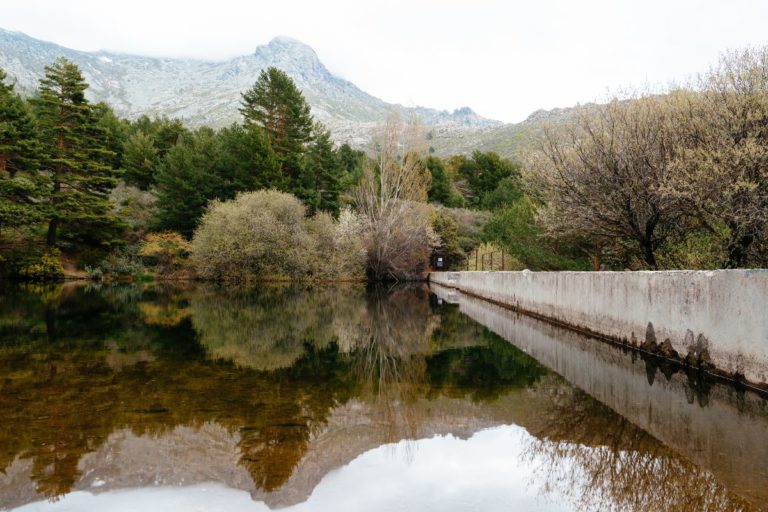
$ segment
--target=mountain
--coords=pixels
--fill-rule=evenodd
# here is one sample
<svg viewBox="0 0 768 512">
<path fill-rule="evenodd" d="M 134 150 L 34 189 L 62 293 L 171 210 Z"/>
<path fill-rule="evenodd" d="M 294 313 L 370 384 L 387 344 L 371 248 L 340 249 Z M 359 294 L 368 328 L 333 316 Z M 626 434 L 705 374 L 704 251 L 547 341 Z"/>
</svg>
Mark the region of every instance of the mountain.
<svg viewBox="0 0 768 512">
<path fill-rule="evenodd" d="M 368 142 L 370 130 L 391 111 L 397 111 L 405 118 L 415 114 L 423 124 L 436 130 L 447 148 L 453 138 L 460 139 L 463 133 L 477 132 L 503 126 L 501 122 L 483 118 L 466 106 L 451 112 L 423 107 L 408 108 L 398 104 L 390 104 L 363 91 L 353 84 L 334 75 L 324 66 L 312 48 L 289 37 L 277 37 L 266 45 L 257 47 L 253 54 L 218 62 L 183 59 L 156 58 L 119 54 L 105 51 L 93 52 L 78 51 L 35 39 L 21 33 L 0 29 L 0 65 L 17 84 L 19 92 L 33 94 L 45 67 L 61 55 L 78 64 L 90 86 L 88 93 L 90 99 L 109 103 L 119 115 L 131 119 L 143 115 L 165 115 L 181 119 L 190 126 L 206 125 L 220 127 L 241 119 L 238 110 L 241 93 L 253 85 L 262 70 L 270 66 L 278 67 L 292 77 L 311 105 L 313 115 L 329 127 L 337 141 L 362 146 Z"/>
<path fill-rule="evenodd" d="M 437 126 L 433 128 L 430 143 L 437 155 L 469 154 L 476 150 L 485 152 L 493 151 L 506 158 L 516 158 L 523 151 L 531 146 L 535 138 L 543 129 L 547 125 L 555 125 L 567 122 L 575 111 L 575 108 L 556 108 L 549 110 L 537 110 L 522 122 L 487 126 L 468 126 L 457 129 L 453 126 Z"/>
</svg>

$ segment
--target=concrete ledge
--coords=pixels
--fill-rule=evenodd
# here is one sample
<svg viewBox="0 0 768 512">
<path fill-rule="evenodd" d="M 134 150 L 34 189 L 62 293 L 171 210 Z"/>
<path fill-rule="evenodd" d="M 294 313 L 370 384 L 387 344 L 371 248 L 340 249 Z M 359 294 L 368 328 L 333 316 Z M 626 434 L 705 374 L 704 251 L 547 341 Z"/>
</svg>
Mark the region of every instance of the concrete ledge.
<svg viewBox="0 0 768 512">
<path fill-rule="evenodd" d="M 429 281 L 573 328 L 656 353 L 738 380 L 762 387 L 768 386 L 768 270 L 721 270 L 711 271 L 605 272 L 438 272 L 430 274 Z"/>
</svg>

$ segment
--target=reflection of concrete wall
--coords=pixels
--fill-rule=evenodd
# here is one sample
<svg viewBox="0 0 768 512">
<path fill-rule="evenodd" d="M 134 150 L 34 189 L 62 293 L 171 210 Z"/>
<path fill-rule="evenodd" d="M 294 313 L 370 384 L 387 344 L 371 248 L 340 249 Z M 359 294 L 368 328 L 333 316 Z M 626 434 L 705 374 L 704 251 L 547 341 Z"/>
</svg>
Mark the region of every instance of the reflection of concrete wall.
<svg viewBox="0 0 768 512">
<path fill-rule="evenodd" d="M 568 324 L 618 339 L 644 341 L 648 331 L 652 330 L 659 345 L 667 338 L 682 358 L 691 353 L 698 355 L 706 348 L 712 363 L 720 370 L 732 374 L 737 372 L 753 383 L 768 384 L 768 315 L 765 310 L 768 299 L 768 270 L 725 270 L 721 271 L 606 272 L 457 272 L 431 273 L 431 282 L 450 287 Z"/>
<path fill-rule="evenodd" d="M 451 302 L 460 304 L 461 311 L 503 337 L 658 439 L 693 462 L 710 470 L 730 489 L 760 503 L 768 503 L 768 401 L 752 393 L 739 393 L 730 386 L 718 385 L 705 386 L 689 381 L 681 371 L 668 378 L 625 350 L 500 307 L 485 301 L 433 285 L 433 291 Z"/>
</svg>

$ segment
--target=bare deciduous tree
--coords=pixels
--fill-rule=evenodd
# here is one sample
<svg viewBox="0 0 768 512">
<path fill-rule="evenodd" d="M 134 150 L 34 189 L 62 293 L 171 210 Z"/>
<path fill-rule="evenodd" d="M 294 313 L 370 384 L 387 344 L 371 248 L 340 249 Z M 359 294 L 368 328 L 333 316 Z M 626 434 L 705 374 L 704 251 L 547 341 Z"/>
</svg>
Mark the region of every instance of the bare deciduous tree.
<svg viewBox="0 0 768 512">
<path fill-rule="evenodd" d="M 425 138 L 416 122 L 404 126 L 396 115 L 390 115 L 375 137 L 375 157 L 366 164 L 361 182 L 354 194 L 355 205 L 363 218 L 366 230 L 369 274 L 375 279 L 411 279 L 421 276 L 427 267 L 431 249 L 439 242 L 429 223 L 429 206 L 425 203 L 429 186 L 429 174 L 423 163 L 426 152 Z"/>
<path fill-rule="evenodd" d="M 766 252 L 768 217 L 768 46 L 764 48 L 725 53 L 717 66 L 700 78 L 697 94 L 676 94 L 681 108 L 676 109 L 675 125 L 682 134 L 681 147 L 668 183 L 668 195 L 683 201 L 697 216 L 708 231 L 723 235 L 727 261 L 722 263 L 726 266 L 765 265 L 768 261 Z"/>
<path fill-rule="evenodd" d="M 680 229 L 679 221 L 685 214 L 677 198 L 663 193 L 662 186 L 665 182 L 675 155 L 677 134 L 672 124 L 667 98 L 647 95 L 625 100 L 615 99 L 605 105 L 581 107 L 567 123 L 545 129 L 539 141 L 539 149 L 528 156 L 527 172 L 531 190 L 548 205 L 543 209 L 542 219 L 552 236 L 573 238 L 586 237 L 598 245 L 620 244 L 633 249 L 648 268 L 656 268 L 656 251 Z"/>
</svg>

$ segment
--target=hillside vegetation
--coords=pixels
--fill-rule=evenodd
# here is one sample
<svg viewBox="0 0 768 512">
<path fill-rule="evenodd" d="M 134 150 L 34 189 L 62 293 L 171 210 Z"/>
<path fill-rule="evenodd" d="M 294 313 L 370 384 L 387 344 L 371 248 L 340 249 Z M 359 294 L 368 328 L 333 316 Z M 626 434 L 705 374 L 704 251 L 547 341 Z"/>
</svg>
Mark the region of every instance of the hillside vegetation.
<svg viewBox="0 0 768 512">
<path fill-rule="evenodd" d="M 759 267 L 767 265 L 768 192 L 768 49 L 728 53 L 693 85 L 656 94 L 617 97 L 606 103 L 535 115 L 524 132 L 513 133 L 507 141 L 520 156 L 512 161 L 481 147 L 446 158 L 434 155 L 435 130 L 392 113 L 373 133 L 369 152 L 334 143 L 330 131 L 313 117 L 308 101 L 288 74 L 270 67 L 241 95 L 239 111 L 243 121 L 218 129 L 205 126 L 192 129 L 176 119 L 143 116 L 131 122 L 117 116 L 109 105 L 88 101 L 88 84 L 77 65 L 61 57 L 48 66 L 35 95 L 24 100 L 0 73 L 0 259 L 3 276 L 27 279 L 58 278 L 68 271 L 98 279 L 199 278 L 237 280 L 268 279 L 421 279 L 439 257 L 445 268 L 478 269 L 487 261 L 493 269 L 635 269 Z"/>
</svg>

